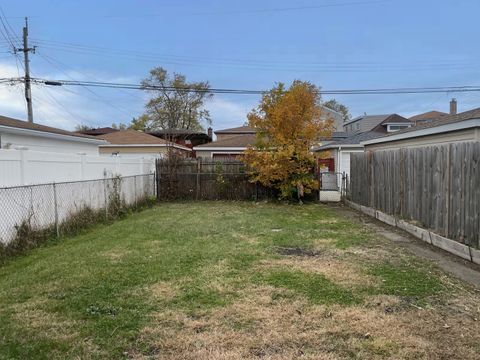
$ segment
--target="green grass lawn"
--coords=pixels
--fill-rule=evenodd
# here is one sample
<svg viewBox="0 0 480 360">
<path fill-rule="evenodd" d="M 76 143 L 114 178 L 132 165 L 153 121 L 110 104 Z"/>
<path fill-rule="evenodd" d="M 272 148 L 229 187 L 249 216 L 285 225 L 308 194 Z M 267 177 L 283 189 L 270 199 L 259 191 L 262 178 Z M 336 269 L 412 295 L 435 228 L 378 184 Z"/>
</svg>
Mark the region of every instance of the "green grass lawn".
<svg viewBox="0 0 480 360">
<path fill-rule="evenodd" d="M 480 350 L 480 328 L 478 324 L 478 297 L 469 288 L 375 234 L 363 223 L 332 208 L 315 204 L 297 205 L 239 202 L 198 202 L 194 203 L 165 203 L 112 224 L 94 227 L 75 237 L 62 239 L 10 260 L 0 268 L 0 359 L 226 359 L 249 358 L 283 359 L 300 358 L 313 359 L 440 358 L 474 359 Z"/>
</svg>

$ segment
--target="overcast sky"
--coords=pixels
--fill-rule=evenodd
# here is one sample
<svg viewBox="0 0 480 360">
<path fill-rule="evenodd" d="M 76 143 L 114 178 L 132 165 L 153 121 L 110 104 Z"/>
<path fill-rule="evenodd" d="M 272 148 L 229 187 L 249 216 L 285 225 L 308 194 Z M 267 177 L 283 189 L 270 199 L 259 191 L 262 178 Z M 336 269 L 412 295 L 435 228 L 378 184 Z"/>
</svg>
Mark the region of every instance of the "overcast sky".
<svg viewBox="0 0 480 360">
<path fill-rule="evenodd" d="M 29 16 L 31 44 L 38 46 L 38 52 L 30 57 L 33 77 L 123 82 L 139 82 L 153 66 L 161 66 L 172 72 L 184 73 L 190 81 L 208 80 L 212 87 L 240 89 L 269 89 L 278 81 L 289 83 L 295 79 L 308 80 L 325 89 L 351 89 L 435 86 L 480 85 L 480 56 L 478 16 L 480 12 L 479 0 L 255 0 L 230 1 L 197 0 L 129 1 L 111 0 L 27 1 L 1 1 L 2 9 L 13 30 L 20 36 L 24 16 Z M 127 90 L 86 89 L 79 87 L 34 87 L 34 116 L 36 122 L 71 129 L 77 124 L 108 127 L 113 122 L 128 122 L 142 113 L 146 95 L 139 91 Z M 390 95 L 341 96 L 337 98 L 350 108 L 352 115 L 390 113 L 396 112 L 406 116 L 434 109 L 447 112 L 450 98 L 457 97 L 460 111 L 480 106 L 480 93 L 462 94 Z M 214 129 L 243 125 L 247 112 L 258 103 L 260 97 L 249 95 L 218 95 L 206 105 L 212 115 Z M 0 86 L 0 114 L 25 119 L 25 104 L 21 86 Z M 22 64 L 17 64 L 4 39 L 0 37 L 0 77 L 15 77 L 22 73 Z"/>
</svg>

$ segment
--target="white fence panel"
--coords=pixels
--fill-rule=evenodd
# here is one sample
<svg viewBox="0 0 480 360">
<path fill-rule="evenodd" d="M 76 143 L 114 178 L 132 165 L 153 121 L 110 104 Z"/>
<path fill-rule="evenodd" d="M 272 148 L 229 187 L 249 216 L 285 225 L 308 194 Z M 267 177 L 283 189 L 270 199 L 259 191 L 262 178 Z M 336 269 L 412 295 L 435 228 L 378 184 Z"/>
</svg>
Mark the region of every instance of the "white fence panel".
<svg viewBox="0 0 480 360">
<path fill-rule="evenodd" d="M 154 172 L 155 164 L 154 159 L 132 158 L 123 158 L 119 156 L 109 157 L 80 154 L 72 154 L 34 151 L 28 150 L 4 150 L 0 149 L 0 187 L 7 187 L 25 185 L 41 184 L 55 182 L 90 180 L 108 177 L 123 176 L 130 176 Z"/>
</svg>

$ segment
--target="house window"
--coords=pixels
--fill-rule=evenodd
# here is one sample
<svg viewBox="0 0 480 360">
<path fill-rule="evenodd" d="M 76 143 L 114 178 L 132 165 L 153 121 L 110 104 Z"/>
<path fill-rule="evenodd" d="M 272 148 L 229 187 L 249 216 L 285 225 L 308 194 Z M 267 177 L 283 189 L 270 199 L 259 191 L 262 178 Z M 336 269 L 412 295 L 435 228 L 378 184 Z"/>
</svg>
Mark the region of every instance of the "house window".
<svg viewBox="0 0 480 360">
<path fill-rule="evenodd" d="M 361 129 L 360 128 L 360 124 L 358 122 L 356 125 L 357 130 Z"/>
<path fill-rule="evenodd" d="M 388 125 L 387 127 L 387 131 L 389 132 L 393 132 L 408 128 L 412 125 L 407 124 L 409 125 L 405 124 L 407 125 Z"/>
</svg>

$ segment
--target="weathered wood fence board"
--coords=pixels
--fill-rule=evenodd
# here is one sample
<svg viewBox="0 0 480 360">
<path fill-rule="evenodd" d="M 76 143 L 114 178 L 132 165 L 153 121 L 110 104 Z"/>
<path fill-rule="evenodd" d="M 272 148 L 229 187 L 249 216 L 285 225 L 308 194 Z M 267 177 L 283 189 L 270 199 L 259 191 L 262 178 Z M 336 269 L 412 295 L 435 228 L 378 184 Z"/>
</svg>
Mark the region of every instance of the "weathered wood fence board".
<svg viewBox="0 0 480 360">
<path fill-rule="evenodd" d="M 388 214 L 413 221 L 441 235 L 478 248 L 480 235 L 480 142 L 468 142 L 428 147 L 412 148 L 351 154 L 350 192 L 351 200 L 359 204 L 377 209 Z"/>
</svg>

